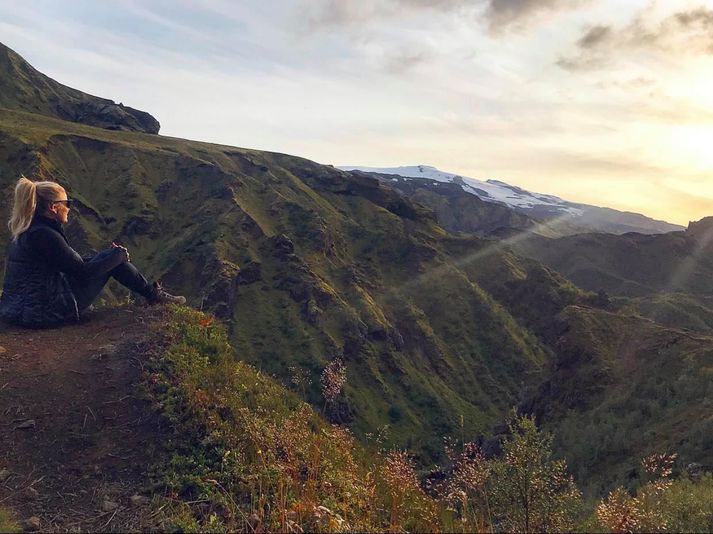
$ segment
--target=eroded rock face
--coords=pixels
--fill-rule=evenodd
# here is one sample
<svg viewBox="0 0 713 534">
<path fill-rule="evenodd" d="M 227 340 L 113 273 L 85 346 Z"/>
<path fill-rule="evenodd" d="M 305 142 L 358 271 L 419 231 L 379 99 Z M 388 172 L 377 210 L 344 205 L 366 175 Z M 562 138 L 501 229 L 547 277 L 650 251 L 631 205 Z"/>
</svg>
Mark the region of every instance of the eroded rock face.
<svg viewBox="0 0 713 534">
<path fill-rule="evenodd" d="M 203 301 L 205 308 L 210 310 L 218 317 L 222 319 L 226 319 L 230 317 L 232 313 L 232 309 L 236 293 L 237 279 L 241 271 L 237 265 L 229 261 L 221 259 L 216 256 L 210 259 L 204 266 L 201 284 L 205 291 Z"/>
<path fill-rule="evenodd" d="M 149 113 L 116 103 L 110 99 L 100 98 L 66 86 L 39 72 L 14 51 L 0 43 L 0 107 L 45 115 L 69 121 L 112 130 L 121 130 L 157 134 L 161 124 Z"/>
<path fill-rule="evenodd" d="M 248 285 L 256 282 L 261 280 L 261 263 L 257 261 L 250 261 L 243 266 L 237 276 L 236 282 L 240 285 Z"/>
<path fill-rule="evenodd" d="M 91 100 L 70 101 L 57 107 L 57 115 L 62 119 L 107 129 L 112 130 L 124 130 L 158 134 L 161 125 L 151 114 L 109 100 L 96 98 Z"/>
<path fill-rule="evenodd" d="M 292 241 L 284 234 L 279 234 L 281 235 L 274 236 L 269 239 L 273 247 L 275 255 L 282 258 L 289 255 L 294 253 L 294 245 Z"/>
</svg>

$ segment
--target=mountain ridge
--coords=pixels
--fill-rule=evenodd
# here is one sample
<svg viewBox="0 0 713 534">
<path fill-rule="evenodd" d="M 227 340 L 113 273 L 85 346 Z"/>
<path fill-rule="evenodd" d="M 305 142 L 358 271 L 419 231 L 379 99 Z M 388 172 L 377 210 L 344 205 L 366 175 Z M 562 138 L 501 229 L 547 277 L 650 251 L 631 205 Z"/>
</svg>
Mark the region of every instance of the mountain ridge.
<svg viewBox="0 0 713 534">
<path fill-rule="evenodd" d="M 619 234 L 634 231 L 642 233 L 661 233 L 683 230 L 682 226 L 650 218 L 642 214 L 631 212 L 567 201 L 553 195 L 530 192 L 519 187 L 510 185 L 500 180 L 490 179 L 484 181 L 438 170 L 434 167 L 425 165 L 386 168 L 372 167 L 338 166 L 343 170 L 363 172 L 381 176 L 386 180 L 394 181 L 396 187 L 400 187 L 403 179 L 416 179 L 422 182 L 431 182 L 437 184 L 448 183 L 458 185 L 465 193 L 476 196 L 485 202 L 504 205 L 541 223 L 545 222 L 562 234 L 581 233 L 592 231 L 602 231 Z M 460 231 L 467 231 L 467 229 L 456 228 Z"/>
<path fill-rule="evenodd" d="M 4 74 L 0 80 L 0 106 L 9 109 L 38 113 L 74 122 L 115 130 L 133 131 L 157 134 L 160 128 L 159 122 L 148 113 L 115 102 L 111 100 L 93 96 L 61 84 L 39 72 L 18 54 L 0 42 L 0 71 Z"/>
</svg>

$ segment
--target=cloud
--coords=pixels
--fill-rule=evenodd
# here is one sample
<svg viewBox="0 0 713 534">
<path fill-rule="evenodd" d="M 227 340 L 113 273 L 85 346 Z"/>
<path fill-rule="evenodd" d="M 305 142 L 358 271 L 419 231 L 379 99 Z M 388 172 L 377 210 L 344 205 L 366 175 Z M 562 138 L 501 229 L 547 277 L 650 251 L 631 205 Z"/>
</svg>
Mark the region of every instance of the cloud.
<svg viewBox="0 0 713 534">
<path fill-rule="evenodd" d="M 559 58 L 555 63 L 563 69 L 571 71 L 599 69 L 610 64 L 627 52 L 641 52 L 659 55 L 688 55 L 713 54 L 713 9 L 701 7 L 693 10 L 677 12 L 669 15 L 658 21 L 651 20 L 646 10 L 642 11 L 628 24 L 617 28 L 601 25 L 585 28 L 583 35 L 576 43 L 576 52 Z"/>
<path fill-rule="evenodd" d="M 362 1 L 342 0 L 323 0 L 318 2 L 311 2 L 300 6 L 299 11 L 304 16 L 308 30 L 312 31 L 356 24 L 386 15 L 389 12 L 379 8 L 378 2 L 366 0 Z"/>
<path fill-rule="evenodd" d="M 713 10 L 701 7 L 696 9 L 674 13 L 664 19 L 658 24 L 647 24 L 643 17 L 637 17 L 627 29 L 630 36 L 627 43 L 630 47 L 654 48 L 664 51 L 673 52 L 713 54 Z"/>
<path fill-rule="evenodd" d="M 534 22 L 547 13 L 551 14 L 560 11 L 577 8 L 585 2 L 574 0 L 488 0 L 484 15 L 491 31 L 496 34 L 514 27 L 520 29 L 531 26 Z"/>
<path fill-rule="evenodd" d="M 713 30 L 713 11 L 702 7 L 688 12 L 677 13 L 675 16 L 676 20 L 683 26 L 688 27 L 697 25 L 709 30 Z"/>
<path fill-rule="evenodd" d="M 612 33 L 612 28 L 609 26 L 595 26 L 590 28 L 577 43 L 580 48 L 587 49 L 596 47 L 611 37 Z"/>
<path fill-rule="evenodd" d="M 417 12 L 429 11 L 444 14 L 453 14 L 469 16 L 475 21 L 479 20 L 485 23 L 492 34 L 497 35 L 506 30 L 515 29 L 522 30 L 530 27 L 544 15 L 575 8 L 593 0 L 317 0 L 310 0 L 300 6 L 300 13 L 306 16 L 308 30 L 329 29 L 342 26 L 352 26 L 372 21 L 398 18 Z"/>
<path fill-rule="evenodd" d="M 601 54 L 585 53 L 580 53 L 579 55 L 567 57 L 561 57 L 556 60 L 556 65 L 570 72 L 595 70 L 603 67 L 607 65 L 609 61 L 607 56 Z"/>
<path fill-rule="evenodd" d="M 311 31 L 329 30 L 344 27 L 355 27 L 367 23 L 397 19 L 398 20 L 415 14 L 432 12 L 446 15 L 465 12 L 472 14 L 482 9 L 482 5 L 485 0 L 302 0 L 297 10 L 298 19 L 302 19 L 304 23 L 304 29 Z"/>
<path fill-rule="evenodd" d="M 384 64 L 384 68 L 387 72 L 396 73 L 407 71 L 415 68 L 423 64 L 427 63 L 433 58 L 432 54 L 425 50 L 400 50 L 386 57 Z"/>
</svg>

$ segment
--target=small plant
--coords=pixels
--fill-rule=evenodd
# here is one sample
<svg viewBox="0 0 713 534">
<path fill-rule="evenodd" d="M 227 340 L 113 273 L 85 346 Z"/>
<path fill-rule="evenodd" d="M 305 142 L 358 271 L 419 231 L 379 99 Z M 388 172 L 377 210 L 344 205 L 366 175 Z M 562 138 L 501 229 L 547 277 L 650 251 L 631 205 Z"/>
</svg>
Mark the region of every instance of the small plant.
<svg viewBox="0 0 713 534">
<path fill-rule="evenodd" d="M 10 512 L 5 509 L 0 508 L 0 532 L 20 532 L 20 529 Z"/>
<path fill-rule="evenodd" d="M 600 524 L 613 532 L 660 532 L 668 530 L 668 521 L 665 508 L 663 505 L 667 490 L 672 486 L 673 482 L 670 478 L 676 454 L 653 454 L 642 459 L 642 466 L 645 472 L 653 478 L 639 489 L 635 496 L 630 495 L 627 491 L 620 487 L 610 492 L 606 499 L 599 504 L 596 510 L 596 514 Z"/>
<path fill-rule="evenodd" d="M 491 473 L 491 464 L 476 443 L 469 442 L 464 444 L 460 447 L 451 439 L 445 439 L 445 451 L 452 465 L 450 474 L 437 490 L 441 499 L 449 509 L 456 513 L 463 531 L 485 531 L 492 522 L 489 504 L 489 499 L 486 485 Z M 451 530 L 455 529 L 457 525 L 452 525 Z"/>
<path fill-rule="evenodd" d="M 618 533 L 635 532 L 641 528 L 641 517 L 640 504 L 637 499 L 633 498 L 624 488 L 618 487 L 610 492 L 605 501 L 601 502 L 596 509 L 597 518 L 602 527 L 612 532 Z"/>
<path fill-rule="evenodd" d="M 325 406 L 334 403 L 341 392 L 343 387 L 346 382 L 346 367 L 341 358 L 337 358 L 328 364 L 323 371 L 320 379 L 322 394 L 325 400 Z"/>
<path fill-rule="evenodd" d="M 425 494 L 421 487 L 410 457 L 405 451 L 393 450 L 388 452 L 382 465 L 381 474 L 386 490 L 388 506 L 388 532 L 402 532 L 406 530 L 428 531 L 433 533 L 437 528 L 436 502 Z"/>
<path fill-rule="evenodd" d="M 307 370 L 296 365 L 287 366 L 290 374 L 290 383 L 300 392 L 303 399 L 306 399 L 306 388 L 311 385 L 312 381 Z"/>
</svg>

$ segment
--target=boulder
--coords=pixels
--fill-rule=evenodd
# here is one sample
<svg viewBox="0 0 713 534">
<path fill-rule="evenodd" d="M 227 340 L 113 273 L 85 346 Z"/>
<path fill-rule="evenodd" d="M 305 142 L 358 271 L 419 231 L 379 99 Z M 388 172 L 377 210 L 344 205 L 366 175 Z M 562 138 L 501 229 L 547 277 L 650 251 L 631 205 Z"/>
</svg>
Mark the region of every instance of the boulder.
<svg viewBox="0 0 713 534">
<path fill-rule="evenodd" d="M 278 257 L 283 257 L 294 253 L 294 243 L 284 233 L 279 235 L 273 236 L 269 240 L 272 246 L 274 254 Z"/>
</svg>

